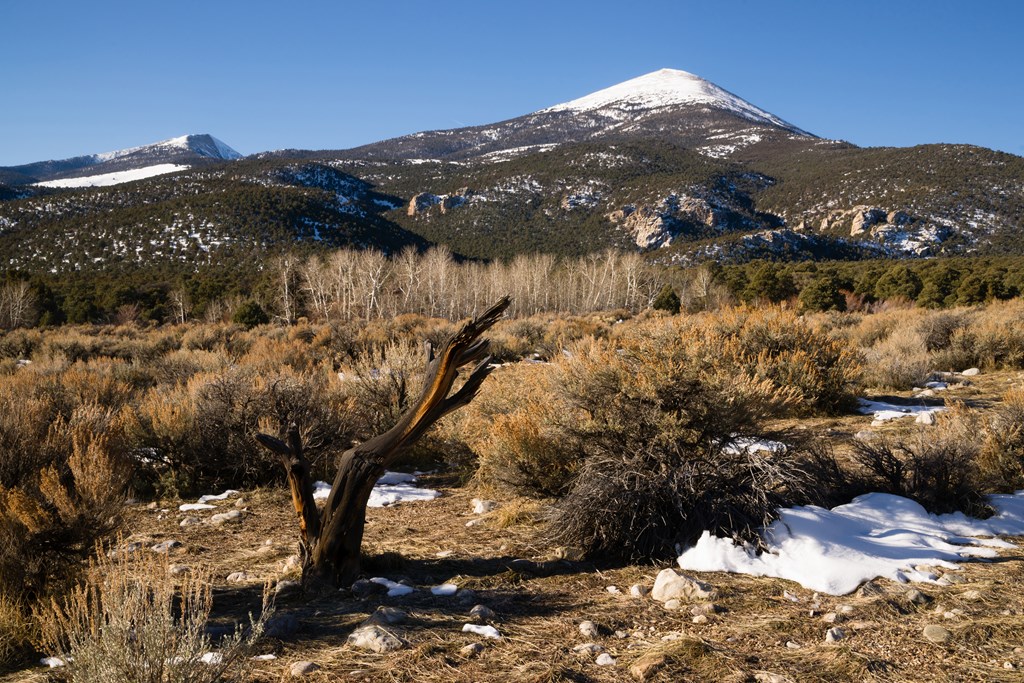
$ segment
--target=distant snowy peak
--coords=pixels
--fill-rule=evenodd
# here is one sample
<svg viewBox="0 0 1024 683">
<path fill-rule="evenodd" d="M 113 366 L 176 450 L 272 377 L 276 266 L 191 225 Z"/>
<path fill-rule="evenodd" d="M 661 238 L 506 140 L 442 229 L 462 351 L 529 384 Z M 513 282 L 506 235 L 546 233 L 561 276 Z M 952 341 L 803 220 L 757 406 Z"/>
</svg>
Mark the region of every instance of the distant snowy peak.
<svg viewBox="0 0 1024 683">
<path fill-rule="evenodd" d="M 587 112 L 603 110 L 617 110 L 632 113 L 640 113 L 681 105 L 705 105 L 731 112 L 754 122 L 776 126 L 803 134 L 800 129 L 708 81 L 685 71 L 665 68 L 612 86 L 577 99 L 547 108 L 537 113 L 568 111 Z"/>
<path fill-rule="evenodd" d="M 177 137 L 148 145 L 135 147 L 94 155 L 98 163 L 104 162 L 149 152 L 157 153 L 164 152 L 190 152 L 200 156 L 215 159 L 231 160 L 241 158 L 241 154 L 220 140 L 208 134 L 194 134 Z"/>
</svg>

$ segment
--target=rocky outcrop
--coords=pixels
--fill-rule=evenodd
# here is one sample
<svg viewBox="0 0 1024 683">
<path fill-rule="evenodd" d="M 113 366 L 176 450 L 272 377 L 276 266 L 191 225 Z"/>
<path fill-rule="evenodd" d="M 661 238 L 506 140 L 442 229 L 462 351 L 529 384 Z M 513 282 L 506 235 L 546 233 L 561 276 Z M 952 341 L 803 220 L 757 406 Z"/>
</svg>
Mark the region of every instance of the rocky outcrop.
<svg viewBox="0 0 1024 683">
<path fill-rule="evenodd" d="M 431 193 L 423 192 L 416 195 L 410 200 L 407 211 L 407 215 L 411 217 L 419 215 L 425 212 L 431 207 L 441 202 L 442 198 Z"/>
<path fill-rule="evenodd" d="M 705 199 L 671 194 L 656 206 L 644 205 L 639 207 L 628 205 L 604 215 L 608 220 L 626 230 L 638 246 L 645 249 L 653 249 L 668 246 L 684 226 L 703 226 L 709 228 L 719 228 L 728 222 L 730 213 L 728 209 L 712 205 Z"/>
<path fill-rule="evenodd" d="M 407 215 L 411 217 L 422 215 L 428 211 L 434 206 L 440 206 L 440 214 L 445 214 L 450 210 L 461 206 L 468 202 L 475 192 L 466 186 L 450 194 L 438 195 L 426 192 L 417 194 L 410 200 L 407 210 Z"/>
<path fill-rule="evenodd" d="M 623 226 L 631 235 L 635 243 L 642 248 L 649 249 L 658 248 L 669 245 L 675 235 L 667 216 L 651 207 L 644 206 L 630 212 L 624 217 Z"/>
<path fill-rule="evenodd" d="M 852 220 L 850 234 L 852 236 L 858 236 L 869 230 L 877 224 L 886 222 L 887 218 L 887 212 L 879 208 L 855 207 Z"/>
</svg>

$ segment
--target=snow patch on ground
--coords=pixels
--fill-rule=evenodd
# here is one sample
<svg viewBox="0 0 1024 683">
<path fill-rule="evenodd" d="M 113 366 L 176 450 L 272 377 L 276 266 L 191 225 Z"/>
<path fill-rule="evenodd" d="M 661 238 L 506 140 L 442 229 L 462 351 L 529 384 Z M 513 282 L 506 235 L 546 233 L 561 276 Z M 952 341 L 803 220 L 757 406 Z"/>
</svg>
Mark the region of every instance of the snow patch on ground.
<svg viewBox="0 0 1024 683">
<path fill-rule="evenodd" d="M 792 580 L 811 590 L 836 595 L 849 594 L 865 581 L 881 577 L 903 582 L 914 581 L 933 582 L 939 577 L 914 569 L 921 564 L 956 569 L 955 562 L 977 557 L 994 557 L 998 548 L 1013 548 L 1012 544 L 997 538 L 976 538 L 983 536 L 1024 535 L 1024 494 L 1024 489 L 1012 495 L 993 495 L 989 500 L 998 513 L 986 520 L 973 519 L 961 513 L 934 515 L 912 500 L 888 494 L 874 493 L 864 495 L 830 511 L 813 505 L 779 510 L 779 518 L 762 533 L 769 550 L 758 555 L 751 546 L 738 545 L 731 539 L 715 537 L 705 531 L 695 546 L 685 551 L 677 560 L 682 569 L 695 571 L 723 571 Z"/>
<path fill-rule="evenodd" d="M 393 472 L 386 472 L 378 481 L 371 493 L 367 507 L 383 507 L 403 502 L 430 500 L 438 497 L 440 493 L 436 490 L 421 488 L 414 485 L 417 479 L 416 474 L 412 474 Z M 321 500 L 329 497 L 331 485 L 322 481 L 316 481 L 314 485 L 314 500 Z"/>
<path fill-rule="evenodd" d="M 60 179 L 36 183 L 37 186 L 59 188 L 73 188 L 110 186 L 157 176 L 187 170 L 191 166 L 174 164 L 157 164 L 157 165 L 136 169 L 84 177 Z"/>
<path fill-rule="evenodd" d="M 462 631 L 475 634 L 487 638 L 500 640 L 502 638 L 499 631 L 495 627 L 488 625 L 466 624 L 463 627 Z"/>
<path fill-rule="evenodd" d="M 380 577 L 375 577 L 368 580 L 371 582 L 383 586 L 388 589 L 387 596 L 392 597 L 398 597 L 410 594 L 415 590 L 413 587 L 392 581 L 388 579 Z"/>
<path fill-rule="evenodd" d="M 859 399 L 859 406 L 856 410 L 862 414 L 873 414 L 873 420 L 880 422 L 928 413 L 935 413 L 945 411 L 946 407 L 938 406 L 928 406 L 922 405 L 912 406 L 900 405 L 879 401 L 874 401 L 866 399 Z"/>
</svg>

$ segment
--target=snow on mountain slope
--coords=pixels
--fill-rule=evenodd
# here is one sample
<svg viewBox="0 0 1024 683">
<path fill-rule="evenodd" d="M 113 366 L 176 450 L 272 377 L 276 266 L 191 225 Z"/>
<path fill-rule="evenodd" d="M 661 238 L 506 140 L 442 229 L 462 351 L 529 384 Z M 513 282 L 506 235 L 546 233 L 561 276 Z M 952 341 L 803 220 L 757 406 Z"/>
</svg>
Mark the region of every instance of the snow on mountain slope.
<svg viewBox="0 0 1024 683">
<path fill-rule="evenodd" d="M 645 110 L 654 110 L 677 105 L 699 104 L 726 110 L 755 122 L 782 127 L 799 133 L 803 131 L 708 81 L 688 72 L 674 69 L 663 69 L 620 83 L 577 99 L 547 108 L 537 113 L 568 111 L 587 112 L 599 110 L 616 110 L 630 114 Z"/>
<path fill-rule="evenodd" d="M 228 160 L 241 158 L 241 154 L 213 136 L 206 134 L 186 135 L 151 144 L 118 150 L 94 155 L 98 162 L 104 162 L 144 152 L 175 151 L 175 150 L 190 151 L 203 156 Z"/>
<path fill-rule="evenodd" d="M 83 177 L 70 178 L 47 181 L 36 183 L 37 186 L 59 188 L 101 187 L 120 184 L 189 169 L 189 165 L 165 164 L 159 164 L 152 166 L 136 169 Z"/>
</svg>

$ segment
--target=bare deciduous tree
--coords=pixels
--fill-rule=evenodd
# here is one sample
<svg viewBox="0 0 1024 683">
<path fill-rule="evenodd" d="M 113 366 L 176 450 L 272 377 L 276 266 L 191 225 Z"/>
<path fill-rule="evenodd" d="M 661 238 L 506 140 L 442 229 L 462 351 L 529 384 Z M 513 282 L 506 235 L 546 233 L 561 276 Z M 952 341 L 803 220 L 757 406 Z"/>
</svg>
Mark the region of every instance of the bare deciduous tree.
<svg viewBox="0 0 1024 683">
<path fill-rule="evenodd" d="M 304 455 L 298 425 L 292 424 L 281 439 L 261 433 L 256 437 L 260 444 L 278 455 L 286 470 L 300 529 L 300 553 L 303 565 L 303 585 L 308 592 L 317 592 L 325 587 L 347 586 L 358 576 L 366 506 L 375 483 L 403 452 L 444 415 L 470 402 L 491 370 L 487 354 L 488 340 L 480 338 L 502 315 L 510 303 L 509 297 L 503 297 L 483 314 L 468 322 L 444 344 L 436 357 L 428 343 L 427 348 L 427 367 L 423 391 L 416 403 L 407 409 L 391 429 L 348 450 L 341 456 L 338 470 L 324 508 L 318 511 L 314 499 L 310 466 Z M 449 395 L 461 367 L 477 363 L 461 387 Z"/>
</svg>

